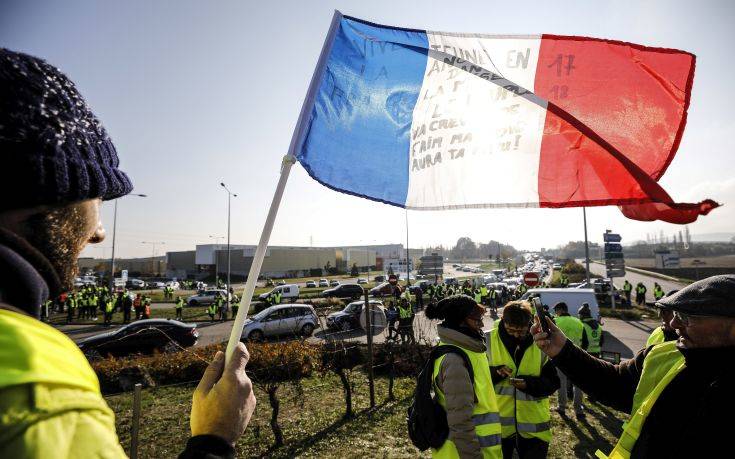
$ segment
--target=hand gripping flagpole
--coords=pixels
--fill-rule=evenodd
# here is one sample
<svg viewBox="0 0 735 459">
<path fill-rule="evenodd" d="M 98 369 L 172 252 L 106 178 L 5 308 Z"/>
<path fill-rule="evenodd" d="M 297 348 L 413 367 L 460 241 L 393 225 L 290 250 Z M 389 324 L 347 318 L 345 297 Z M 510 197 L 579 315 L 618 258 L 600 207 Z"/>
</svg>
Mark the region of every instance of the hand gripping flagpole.
<svg viewBox="0 0 735 459">
<path fill-rule="evenodd" d="M 225 362 L 228 363 L 235 348 L 240 340 L 245 321 L 247 317 L 251 301 L 260 272 L 267 247 L 284 190 L 292 166 L 296 161 L 296 155 L 303 142 L 308 123 L 307 122 L 313 108 L 316 94 L 325 72 L 327 62 L 331 49 L 342 15 L 339 11 L 335 11 L 316 68 L 312 77 L 306 97 L 296 125 L 289 149 L 289 153 L 283 157 L 280 176 L 276 189 L 257 248 L 255 252 L 239 307 L 228 342 L 225 354 Z"/>
</svg>

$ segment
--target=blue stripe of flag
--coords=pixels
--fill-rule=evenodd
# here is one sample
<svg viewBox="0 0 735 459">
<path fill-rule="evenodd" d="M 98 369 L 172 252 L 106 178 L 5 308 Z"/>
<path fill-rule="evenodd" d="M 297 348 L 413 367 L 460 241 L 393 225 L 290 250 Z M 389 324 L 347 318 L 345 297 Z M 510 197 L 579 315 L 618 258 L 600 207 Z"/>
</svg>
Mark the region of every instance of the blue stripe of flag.
<svg viewBox="0 0 735 459">
<path fill-rule="evenodd" d="M 306 121 L 305 138 L 296 154 L 302 165 L 314 179 L 335 190 L 402 207 L 405 206 L 408 186 L 410 130 L 413 112 L 421 88 L 427 60 L 428 39 L 425 31 L 402 29 L 375 25 L 349 17 L 341 17 L 310 115 Z"/>
</svg>

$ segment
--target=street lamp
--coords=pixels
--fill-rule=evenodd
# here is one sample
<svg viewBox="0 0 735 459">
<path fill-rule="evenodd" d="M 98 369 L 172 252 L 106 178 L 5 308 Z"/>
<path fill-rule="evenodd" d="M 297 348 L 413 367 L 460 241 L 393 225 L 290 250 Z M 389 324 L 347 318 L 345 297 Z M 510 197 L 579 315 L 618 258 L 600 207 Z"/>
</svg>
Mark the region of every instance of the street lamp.
<svg viewBox="0 0 735 459">
<path fill-rule="evenodd" d="M 226 294 L 227 302 L 227 308 L 229 311 L 230 305 L 230 296 L 229 291 L 231 287 L 231 281 L 230 277 L 231 273 L 231 263 L 230 240 L 230 218 L 231 200 L 232 196 L 237 197 L 237 194 L 231 192 L 223 182 L 219 183 L 225 190 L 228 194 L 228 208 L 227 231 L 227 296 Z"/>
<path fill-rule="evenodd" d="M 217 287 L 218 271 L 218 256 L 217 252 L 220 239 L 224 239 L 224 237 L 209 235 L 209 238 L 215 239 L 216 244 L 215 247 L 214 251 L 215 263 L 215 287 Z"/>
<path fill-rule="evenodd" d="M 114 204 L 113 230 L 112 237 L 112 251 L 110 265 L 110 292 L 114 291 L 114 283 L 115 261 L 115 252 L 116 230 L 117 204 L 118 199 L 114 199 Z M 146 194 L 141 194 L 131 193 L 126 196 L 148 197 Z"/>
<path fill-rule="evenodd" d="M 141 241 L 142 244 L 148 244 L 152 245 L 152 249 L 151 266 L 152 269 L 151 274 L 153 274 L 154 265 L 155 261 L 155 253 L 156 245 L 165 245 L 165 242 L 160 241 L 156 242 L 145 241 Z M 159 274 L 157 270 L 156 272 L 157 276 Z"/>
</svg>

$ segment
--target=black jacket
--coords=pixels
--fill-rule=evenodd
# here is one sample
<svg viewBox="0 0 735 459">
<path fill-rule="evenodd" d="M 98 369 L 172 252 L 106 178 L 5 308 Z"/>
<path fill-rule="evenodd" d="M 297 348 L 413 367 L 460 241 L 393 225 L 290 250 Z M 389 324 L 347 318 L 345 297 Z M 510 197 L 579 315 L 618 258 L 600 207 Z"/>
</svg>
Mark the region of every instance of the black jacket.
<svg viewBox="0 0 735 459">
<path fill-rule="evenodd" d="M 26 241 L 15 234 L 0 228 L 0 302 L 8 304 L 14 311 L 25 313 L 38 319 L 40 311 L 40 305 L 49 298 L 57 297 L 61 292 L 61 285 L 58 276 L 48 259 Z M 221 438 L 214 436 L 197 436 L 189 439 L 186 448 L 179 456 L 187 459 L 196 458 L 216 459 L 221 458 L 233 458 L 235 454 L 234 448 Z"/>
<path fill-rule="evenodd" d="M 706 349 L 680 349 L 686 360 L 686 367 L 665 388 L 651 410 L 632 452 L 632 458 L 659 457 L 673 458 L 684 457 L 729 457 L 732 453 L 732 418 L 735 408 L 735 347 Z M 629 413 L 631 409 L 634 395 L 641 375 L 644 359 L 652 347 L 639 351 L 634 358 L 615 365 L 591 356 L 568 341 L 554 361 L 558 368 L 568 376 L 573 383 L 605 405 Z"/>
<path fill-rule="evenodd" d="M 527 386 L 525 393 L 534 397 L 548 397 L 560 388 L 560 381 L 554 363 L 549 359 L 542 368 L 541 375 L 537 377 L 518 374 L 517 378 L 525 379 Z M 523 340 L 519 341 L 508 334 L 501 319 L 498 331 L 501 341 L 512 358 L 517 368 L 519 366 L 527 348 L 533 344 L 533 338 L 529 333 Z M 491 369 L 491 377 L 493 382 L 496 383 L 506 378 L 497 371 L 503 366 L 493 366 Z M 488 342 L 488 348 L 492 344 Z"/>
</svg>

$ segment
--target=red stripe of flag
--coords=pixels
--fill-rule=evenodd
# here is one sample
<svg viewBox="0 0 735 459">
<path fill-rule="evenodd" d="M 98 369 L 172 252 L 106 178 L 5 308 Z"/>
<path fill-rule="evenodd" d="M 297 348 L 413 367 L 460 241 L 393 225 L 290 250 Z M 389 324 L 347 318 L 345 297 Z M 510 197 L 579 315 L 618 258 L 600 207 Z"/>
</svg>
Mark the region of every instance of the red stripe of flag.
<svg viewBox="0 0 735 459">
<path fill-rule="evenodd" d="M 685 125 L 693 78 L 695 58 L 692 54 L 676 50 L 643 47 L 635 44 L 588 38 L 543 35 L 535 80 L 535 94 L 550 101 L 541 148 L 539 170 L 539 202 L 542 207 L 557 207 L 618 204 L 628 218 L 640 220 L 663 220 L 675 223 L 689 223 L 718 205 L 710 200 L 697 204 L 676 204 L 656 182 L 663 174 L 677 151 Z"/>
</svg>

